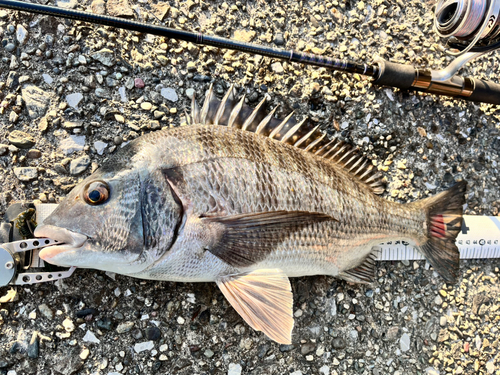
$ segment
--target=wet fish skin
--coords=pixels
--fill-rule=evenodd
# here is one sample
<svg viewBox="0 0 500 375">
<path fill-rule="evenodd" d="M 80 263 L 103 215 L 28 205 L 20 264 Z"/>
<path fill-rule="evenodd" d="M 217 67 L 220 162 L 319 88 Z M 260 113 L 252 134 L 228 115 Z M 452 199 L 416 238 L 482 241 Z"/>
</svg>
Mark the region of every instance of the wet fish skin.
<svg viewBox="0 0 500 375">
<path fill-rule="evenodd" d="M 149 133 L 133 141 L 110 158 L 99 170 L 76 187 L 50 217 L 34 232 L 38 236 L 63 238 L 67 241 L 68 233 L 75 233 L 74 246 L 68 243 L 62 251 L 57 247 L 46 248 L 39 254 L 43 259 L 59 265 L 95 268 L 145 279 L 179 281 L 215 281 L 233 306 L 249 325 L 281 343 L 290 343 L 293 324 L 291 291 L 288 277 L 325 274 L 356 282 L 371 282 L 374 274 L 375 246 L 382 242 L 395 239 L 405 240 L 418 246 L 440 274 L 450 282 L 455 278 L 458 268 L 458 251 L 453 242 L 460 228 L 465 183 L 461 183 L 435 197 L 403 205 L 387 201 L 373 193 L 381 191 L 379 179 L 371 164 L 354 153 L 352 148 L 341 142 L 329 141 L 318 131 L 292 121 L 272 119 L 259 109 L 252 112 L 238 104 L 231 89 L 220 104 L 209 92 L 201 112 L 194 102 L 189 126 Z M 89 204 L 90 191 L 98 180 L 109 191 L 109 198 L 101 204 Z M 212 123 L 227 124 L 231 126 L 216 126 Z M 88 238 L 82 245 L 82 235 Z"/>
</svg>

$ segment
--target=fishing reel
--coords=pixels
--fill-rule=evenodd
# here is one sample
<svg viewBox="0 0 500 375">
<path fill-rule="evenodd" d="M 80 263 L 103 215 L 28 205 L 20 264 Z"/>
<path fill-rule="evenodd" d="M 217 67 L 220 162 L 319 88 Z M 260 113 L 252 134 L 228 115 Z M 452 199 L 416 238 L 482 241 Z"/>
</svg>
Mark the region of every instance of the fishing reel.
<svg viewBox="0 0 500 375">
<path fill-rule="evenodd" d="M 439 0 L 435 12 L 435 18 L 434 23 L 436 31 L 440 37 L 448 38 L 447 47 L 449 47 L 446 52 L 452 55 L 460 55 L 470 52 L 483 54 L 494 50 L 500 48 L 500 0 Z"/>
<path fill-rule="evenodd" d="M 38 256 L 39 251 L 44 247 L 59 244 L 56 240 L 45 238 L 34 238 L 33 232 L 36 226 L 36 219 L 42 220 L 42 217 L 48 215 L 43 211 L 52 210 L 54 205 L 40 205 L 36 206 L 32 204 L 15 203 L 8 208 L 2 222 L 0 222 L 0 287 L 8 285 L 21 285 L 53 281 L 69 277 L 74 271 L 76 267 L 65 269 L 47 264 Z"/>
</svg>

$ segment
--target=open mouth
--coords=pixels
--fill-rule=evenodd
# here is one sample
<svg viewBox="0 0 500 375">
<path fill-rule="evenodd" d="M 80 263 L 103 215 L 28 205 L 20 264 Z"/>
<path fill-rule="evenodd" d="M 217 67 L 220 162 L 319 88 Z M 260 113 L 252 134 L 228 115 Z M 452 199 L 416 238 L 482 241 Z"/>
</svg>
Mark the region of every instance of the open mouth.
<svg viewBox="0 0 500 375">
<path fill-rule="evenodd" d="M 45 237 L 59 241 L 60 244 L 54 246 L 50 246 L 42 249 L 39 254 L 40 258 L 49 262 L 57 255 L 62 253 L 81 248 L 87 240 L 87 236 L 58 227 L 49 225 L 41 225 L 36 228 L 34 233 L 36 237 Z"/>
</svg>

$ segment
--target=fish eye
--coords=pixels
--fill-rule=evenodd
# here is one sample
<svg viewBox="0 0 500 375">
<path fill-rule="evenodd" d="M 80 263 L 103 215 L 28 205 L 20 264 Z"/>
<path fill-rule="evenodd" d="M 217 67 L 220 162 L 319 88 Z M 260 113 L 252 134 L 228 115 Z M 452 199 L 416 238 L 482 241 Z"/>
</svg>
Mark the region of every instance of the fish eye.
<svg viewBox="0 0 500 375">
<path fill-rule="evenodd" d="M 85 202 L 91 205 L 100 205 L 108 200 L 110 191 L 109 186 L 105 182 L 101 181 L 95 181 L 88 184 L 85 189 L 84 194 L 84 198 Z"/>
</svg>

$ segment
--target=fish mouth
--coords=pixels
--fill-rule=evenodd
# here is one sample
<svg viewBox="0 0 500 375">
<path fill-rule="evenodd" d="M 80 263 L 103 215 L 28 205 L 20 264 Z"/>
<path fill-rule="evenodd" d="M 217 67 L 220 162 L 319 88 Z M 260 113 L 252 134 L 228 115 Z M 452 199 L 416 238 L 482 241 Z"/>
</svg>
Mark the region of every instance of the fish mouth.
<svg viewBox="0 0 500 375">
<path fill-rule="evenodd" d="M 51 262 L 51 259 L 62 253 L 77 250 L 83 247 L 88 238 L 88 237 L 82 234 L 71 231 L 67 229 L 49 225 L 41 225 L 36 228 L 34 233 L 35 237 L 45 237 L 59 241 L 60 244 L 43 248 L 39 253 L 39 257 L 46 261 Z"/>
</svg>

